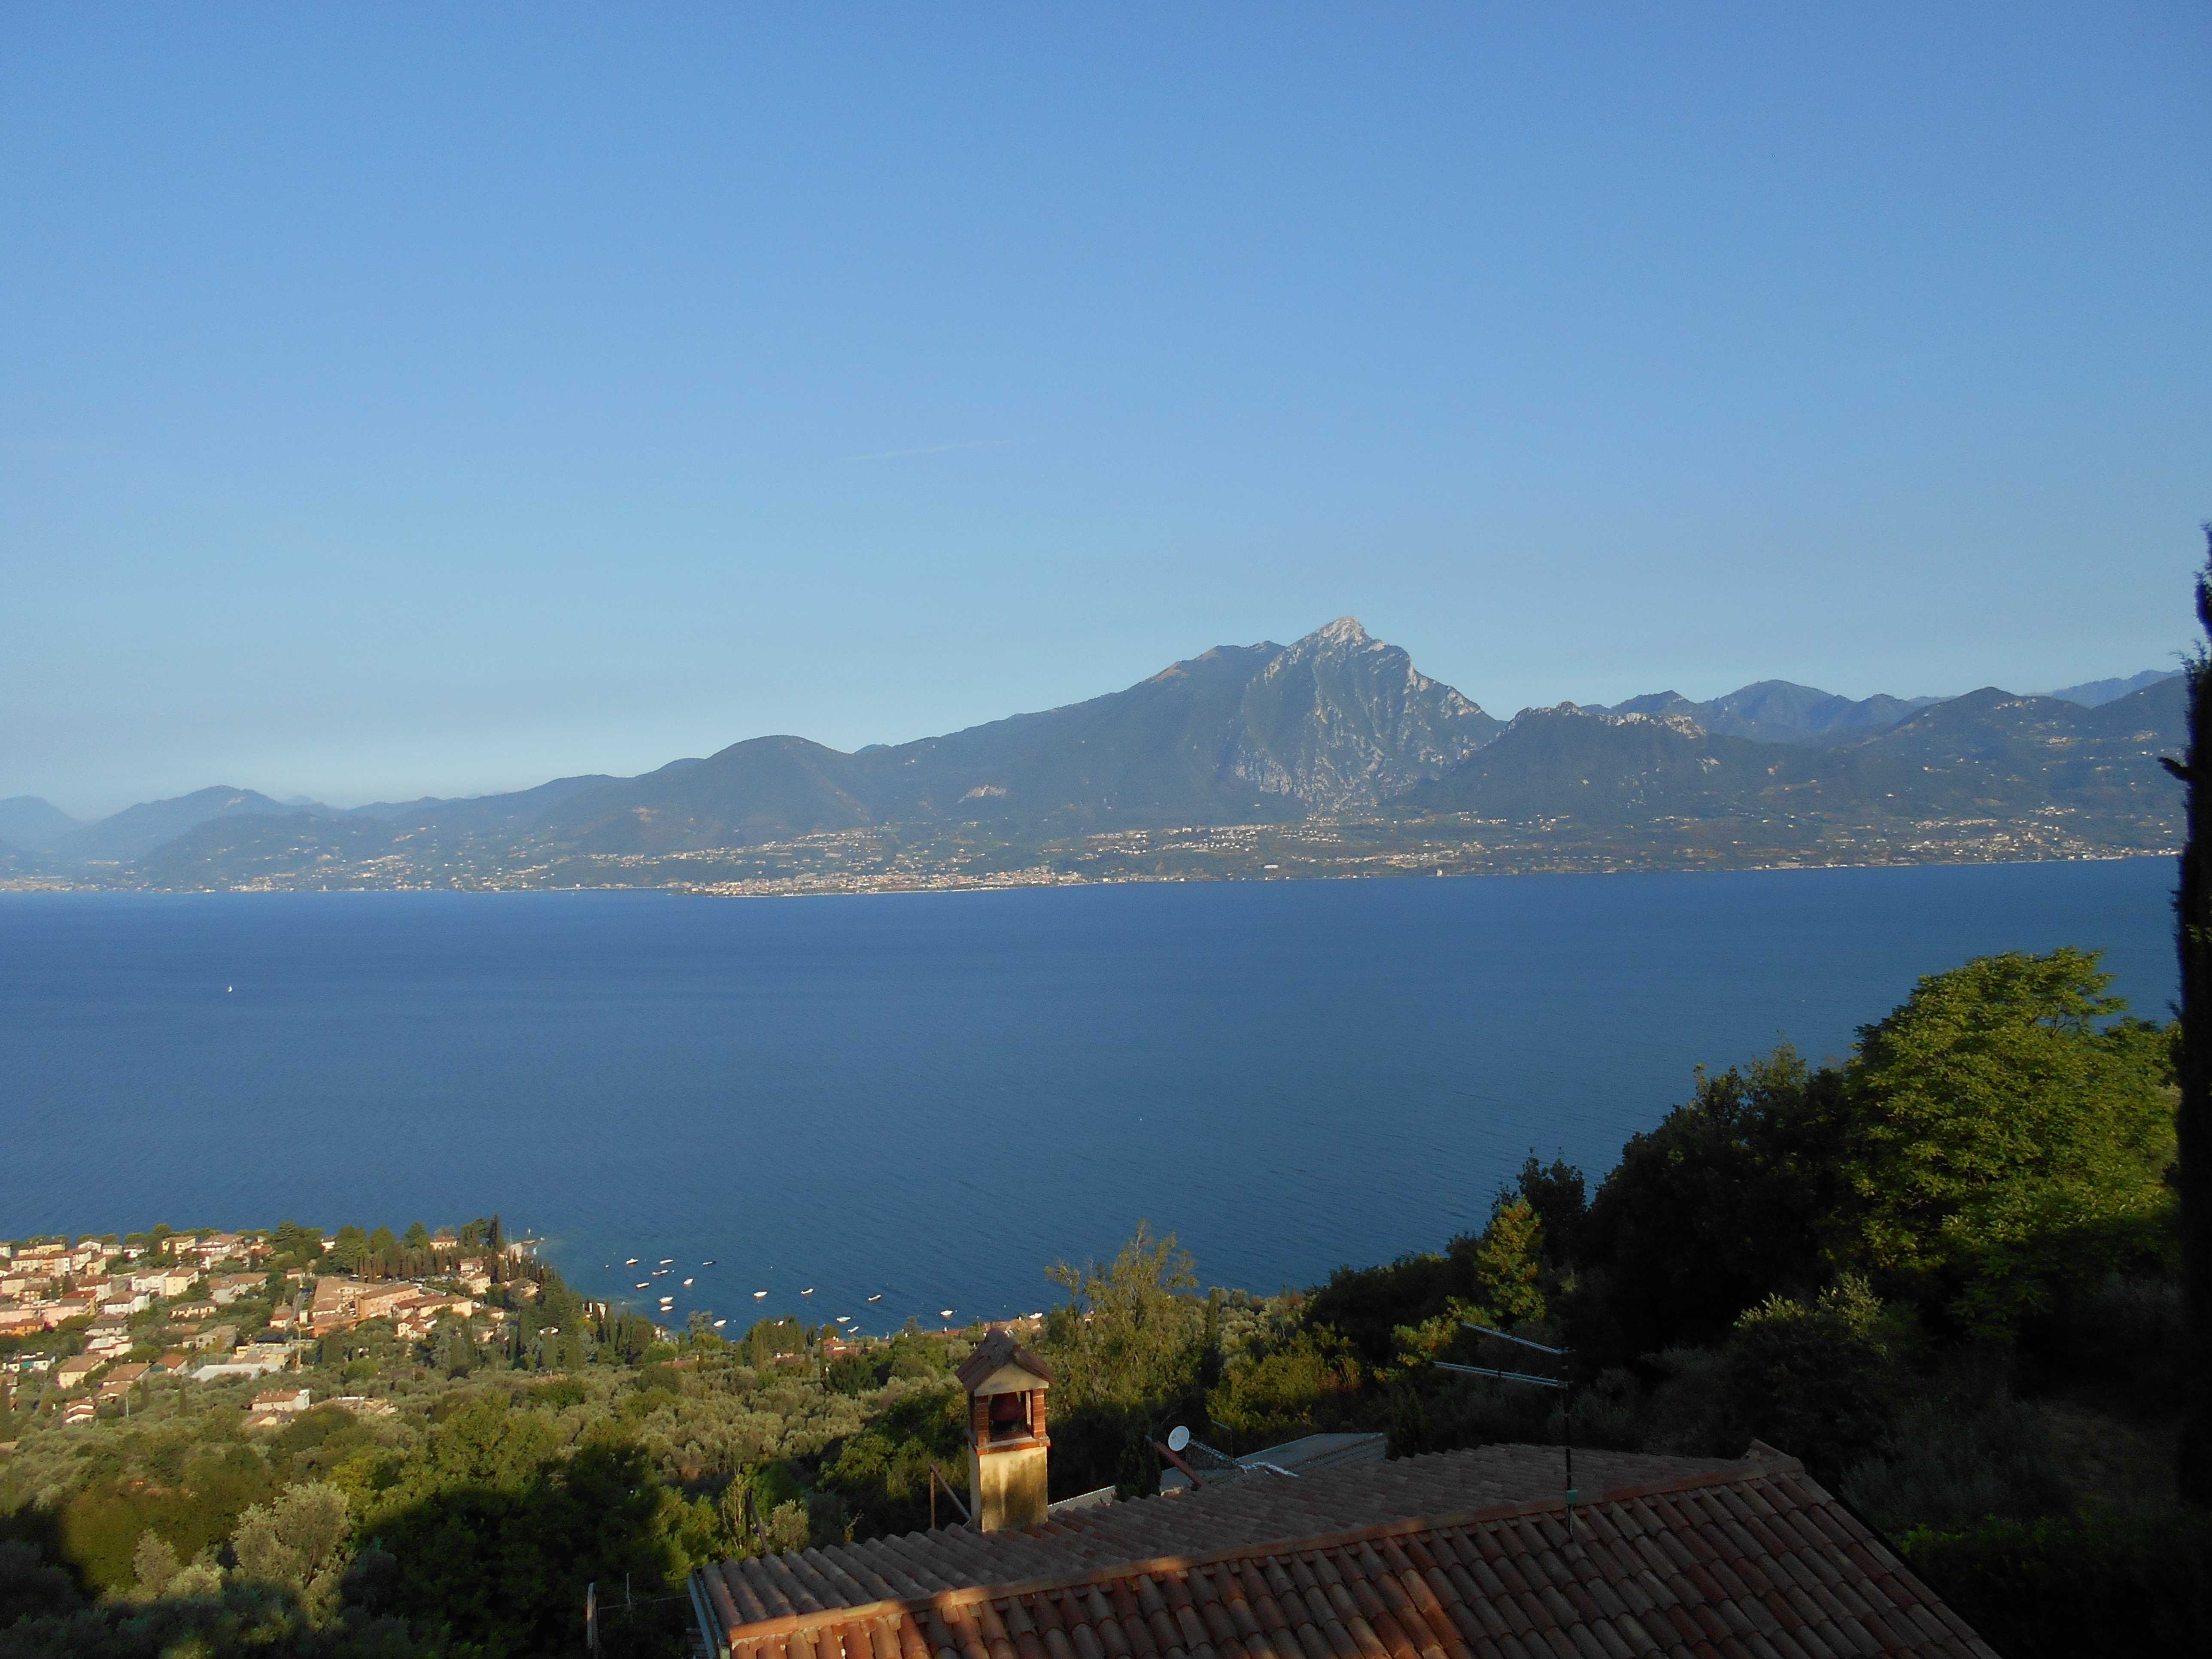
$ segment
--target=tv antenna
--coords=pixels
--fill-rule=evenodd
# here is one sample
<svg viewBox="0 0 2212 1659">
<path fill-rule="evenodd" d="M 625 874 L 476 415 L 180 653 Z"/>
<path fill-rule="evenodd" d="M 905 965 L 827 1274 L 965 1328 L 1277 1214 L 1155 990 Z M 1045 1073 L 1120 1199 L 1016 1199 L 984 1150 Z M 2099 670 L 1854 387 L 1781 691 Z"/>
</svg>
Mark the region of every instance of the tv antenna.
<svg viewBox="0 0 2212 1659">
<path fill-rule="evenodd" d="M 1562 1419 L 1566 1515 L 1571 1538 L 1573 1534 L 1573 1511 L 1578 1495 L 1573 1475 L 1571 1431 L 1571 1384 L 1569 1379 L 1496 1368 L 1435 1360 L 1437 1369 L 1500 1381 L 1553 1389 L 1562 1391 Z M 1542 1344 L 1462 1319 L 1462 1328 L 1563 1359 L 1571 1358 L 1571 1350 Z"/>
</svg>

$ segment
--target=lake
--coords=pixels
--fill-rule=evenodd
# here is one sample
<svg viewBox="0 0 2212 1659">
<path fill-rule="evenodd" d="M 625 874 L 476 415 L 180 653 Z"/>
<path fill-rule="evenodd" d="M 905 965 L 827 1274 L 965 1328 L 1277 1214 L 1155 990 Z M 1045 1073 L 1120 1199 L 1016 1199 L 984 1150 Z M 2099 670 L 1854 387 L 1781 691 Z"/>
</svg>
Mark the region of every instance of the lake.
<svg viewBox="0 0 2212 1659">
<path fill-rule="evenodd" d="M 489 1211 L 542 1235 L 571 1281 L 598 1294 L 630 1294 L 623 1258 L 674 1258 L 696 1282 L 675 1312 L 850 1314 L 874 1330 L 951 1307 L 961 1321 L 1043 1307 L 1051 1261 L 1110 1253 L 1140 1217 L 1181 1236 L 1206 1282 L 1268 1291 L 1441 1242 L 1486 1217 L 1491 1194 L 1531 1150 L 1603 1172 L 1624 1141 L 1687 1094 L 1694 1065 L 1728 1066 L 1790 1038 L 1811 1057 L 1838 1054 L 1926 974 L 2002 948 L 2099 947 L 2138 1012 L 2158 1017 L 2175 994 L 2167 860 L 1912 869 L 1126 886 L 744 902 L 651 894 L 0 895 L 0 1236 L 198 1225 L 453 1224 Z"/>
</svg>

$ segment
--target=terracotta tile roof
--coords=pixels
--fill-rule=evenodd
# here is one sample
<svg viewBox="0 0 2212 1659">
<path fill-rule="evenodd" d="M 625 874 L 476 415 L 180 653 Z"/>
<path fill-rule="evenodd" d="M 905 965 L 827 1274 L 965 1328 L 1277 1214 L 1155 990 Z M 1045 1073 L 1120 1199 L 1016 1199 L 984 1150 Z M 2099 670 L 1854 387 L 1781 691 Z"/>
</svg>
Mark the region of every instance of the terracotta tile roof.
<svg viewBox="0 0 2212 1659">
<path fill-rule="evenodd" d="M 1577 1461 L 1583 1493 L 1569 1536 L 1554 1448 L 1495 1447 L 1115 1505 L 1018 1533 L 983 1535 L 957 1528 L 708 1567 L 694 1576 L 695 1596 L 714 1652 L 746 1659 L 1537 1659 L 1668 1654 L 1820 1659 L 1860 1655 L 1995 1656 L 1791 1459 L 1721 1463 L 1589 1452 Z"/>
</svg>

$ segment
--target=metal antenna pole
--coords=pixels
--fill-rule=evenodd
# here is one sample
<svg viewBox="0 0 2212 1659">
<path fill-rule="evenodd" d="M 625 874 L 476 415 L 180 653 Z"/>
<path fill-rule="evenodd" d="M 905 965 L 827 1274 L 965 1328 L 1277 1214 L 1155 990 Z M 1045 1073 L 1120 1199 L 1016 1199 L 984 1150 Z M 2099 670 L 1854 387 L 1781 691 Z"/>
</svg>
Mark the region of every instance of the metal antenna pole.
<svg viewBox="0 0 2212 1659">
<path fill-rule="evenodd" d="M 1565 1516 L 1571 1540 L 1574 1530 L 1574 1510 L 1578 1494 L 1575 1483 L 1572 1460 L 1572 1376 L 1564 1379 L 1486 1367 L 1466 1365 L 1438 1361 L 1434 1363 L 1439 1369 L 1560 1389 L 1562 1395 L 1562 1439 L 1565 1464 Z M 1571 1359 L 1571 1350 L 1542 1344 L 1464 1319 L 1459 1322 L 1465 1328 L 1564 1359 Z"/>
<path fill-rule="evenodd" d="M 1574 1510 L 1577 1496 L 1573 1471 L 1572 1448 L 1572 1388 L 1571 1383 L 1562 1390 L 1563 1409 L 1563 1443 L 1565 1468 L 1565 1516 L 1571 1543 L 1574 1534 Z"/>
</svg>

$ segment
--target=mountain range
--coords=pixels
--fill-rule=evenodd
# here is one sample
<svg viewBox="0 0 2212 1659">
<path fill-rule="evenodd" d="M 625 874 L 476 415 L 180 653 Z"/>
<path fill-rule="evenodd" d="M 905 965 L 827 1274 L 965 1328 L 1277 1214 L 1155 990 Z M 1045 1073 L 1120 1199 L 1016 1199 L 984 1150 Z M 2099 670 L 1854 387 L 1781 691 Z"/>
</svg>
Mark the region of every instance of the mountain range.
<svg viewBox="0 0 2212 1659">
<path fill-rule="evenodd" d="M 1293 642 L 1212 648 L 1119 692 L 939 737 L 845 753 L 793 735 L 756 738 L 635 777 L 577 776 L 509 794 L 333 809 L 224 787 L 139 805 L 83 825 L 34 797 L 0 801 L 0 871 L 21 880 L 157 887 L 266 885 L 708 885 L 762 890 L 1029 877 L 1363 872 L 1400 867 L 1618 867 L 1655 862 L 1887 861 L 1899 857 L 2046 856 L 2161 850 L 2178 830 L 2178 795 L 2154 758 L 2180 746 L 2182 698 L 2177 677 L 2152 673 L 2023 697 L 1990 688 L 1955 698 L 1843 697 L 1784 681 L 1765 681 L 1700 703 L 1665 690 L 1607 707 L 1531 708 L 1502 721 L 1345 617 Z"/>
</svg>

